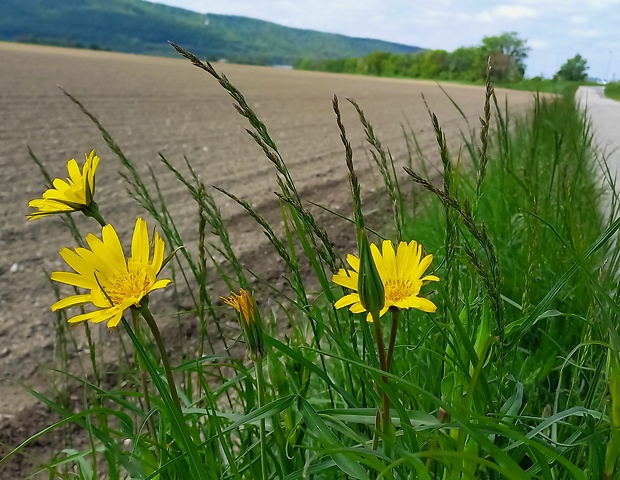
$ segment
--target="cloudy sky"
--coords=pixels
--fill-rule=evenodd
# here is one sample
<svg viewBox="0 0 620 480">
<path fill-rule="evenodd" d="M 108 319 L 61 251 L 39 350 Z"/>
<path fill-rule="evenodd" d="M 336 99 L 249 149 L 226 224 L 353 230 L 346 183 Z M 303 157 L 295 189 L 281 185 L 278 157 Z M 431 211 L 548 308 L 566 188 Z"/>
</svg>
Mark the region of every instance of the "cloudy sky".
<svg viewBox="0 0 620 480">
<path fill-rule="evenodd" d="M 527 76 L 541 75 L 552 76 L 563 62 L 578 53 L 587 59 L 591 76 L 605 79 L 620 78 L 620 0 L 349 0 L 150 0 L 200 12 L 239 15 L 266 20 L 288 26 L 390 41 L 427 48 L 439 48 L 451 51 L 461 46 L 478 45 L 484 36 L 498 35 L 506 31 L 515 31 L 526 40 L 531 49 L 527 63 Z"/>
</svg>

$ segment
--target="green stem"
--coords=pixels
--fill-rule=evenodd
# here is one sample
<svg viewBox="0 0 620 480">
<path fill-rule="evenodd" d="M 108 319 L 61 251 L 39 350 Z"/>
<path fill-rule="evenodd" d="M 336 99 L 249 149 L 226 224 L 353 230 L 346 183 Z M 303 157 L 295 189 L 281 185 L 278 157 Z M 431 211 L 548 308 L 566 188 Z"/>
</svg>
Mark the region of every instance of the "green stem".
<svg viewBox="0 0 620 480">
<path fill-rule="evenodd" d="M 142 360 L 134 349 L 135 353 L 134 362 L 139 366 L 141 375 L 142 393 L 144 397 L 145 407 L 145 415 L 147 415 L 147 425 L 151 435 L 153 443 L 156 447 L 157 456 L 159 456 L 159 449 L 157 439 L 157 432 L 155 426 L 153 417 L 151 414 L 151 406 L 148 385 L 148 374 Z M 131 309 L 131 313 L 135 331 L 138 338 L 141 339 L 142 335 L 139 326 L 139 312 L 135 309 Z"/>
<path fill-rule="evenodd" d="M 394 353 L 400 310 L 395 308 L 390 308 L 391 318 L 392 316 L 392 322 L 386 362 L 384 370 L 389 373 Z M 384 416 L 383 428 L 384 434 L 390 435 L 392 430 L 391 426 L 390 403 L 389 398 L 384 392 L 383 399 L 383 418 Z M 384 378 L 385 383 L 387 384 L 387 378 Z"/>
<path fill-rule="evenodd" d="M 180 412 L 182 412 L 180 400 L 176 388 L 169 360 L 164 343 L 157 325 L 149 309 L 148 308 L 146 299 L 143 299 L 142 304 L 137 310 L 138 310 L 146 321 L 152 333 L 159 351 L 164 368 L 169 389 L 173 400 Z"/>
<path fill-rule="evenodd" d="M 387 371 L 386 366 L 386 355 L 384 342 L 381 328 L 380 323 L 379 314 L 370 313 L 373 319 L 373 324 L 375 328 L 375 332 L 378 350 L 379 357 L 380 367 L 383 371 Z M 386 382 L 388 378 L 383 377 L 384 382 Z"/>
<path fill-rule="evenodd" d="M 371 312 L 375 329 L 381 371 L 382 370 L 387 373 L 389 369 L 381 327 L 378 313 Z M 390 416 L 390 401 L 385 391 L 383 391 L 382 398 L 382 429 L 384 434 L 387 434 L 390 430 L 391 417 Z M 388 384 L 388 378 L 385 376 L 382 377 L 384 383 Z M 372 443 L 376 446 L 376 441 Z"/>
<path fill-rule="evenodd" d="M 92 339 L 91 330 L 87 322 L 85 325 L 85 330 L 87 339 L 90 358 L 94 376 L 97 388 L 101 388 L 101 379 L 97 365 L 96 356 L 96 347 Z M 109 427 L 107 415 L 102 412 L 97 415 L 99 419 L 100 425 L 104 432 L 107 432 Z M 95 395 L 93 399 L 94 404 L 98 407 L 104 407 L 105 399 L 99 395 Z M 96 473 L 97 468 L 96 459 L 93 463 L 93 469 Z"/>
<path fill-rule="evenodd" d="M 89 206 L 84 209 L 83 212 L 87 217 L 95 218 L 102 227 L 106 226 L 107 222 L 103 218 L 100 213 L 98 208 L 98 204 L 94 201 L 92 201 Z"/>
<path fill-rule="evenodd" d="M 265 417 L 260 420 L 260 444 L 261 470 L 262 480 L 267 480 L 268 476 L 267 469 L 266 430 L 265 426 L 266 422 Z M 261 408 L 264 404 L 265 389 L 263 371 L 262 365 L 263 359 L 259 358 L 254 361 L 258 393 L 258 407 Z"/>
<path fill-rule="evenodd" d="M 398 309 L 390 309 L 392 320 L 390 339 L 387 356 L 387 367 L 386 371 L 389 372 L 392 362 L 398 325 L 400 310 Z"/>
</svg>

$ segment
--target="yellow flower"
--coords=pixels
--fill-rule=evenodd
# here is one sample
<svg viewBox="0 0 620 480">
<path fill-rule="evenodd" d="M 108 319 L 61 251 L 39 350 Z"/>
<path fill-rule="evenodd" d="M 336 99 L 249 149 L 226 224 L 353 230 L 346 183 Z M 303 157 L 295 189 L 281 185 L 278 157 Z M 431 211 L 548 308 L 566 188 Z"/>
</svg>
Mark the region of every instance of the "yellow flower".
<svg viewBox="0 0 620 480">
<path fill-rule="evenodd" d="M 230 297 L 220 297 L 226 304 L 233 307 L 240 315 L 241 319 L 246 325 L 250 325 L 255 322 L 255 314 L 254 303 L 248 292 L 242 288 L 239 295 L 233 292 L 232 291 Z"/>
<path fill-rule="evenodd" d="M 98 309 L 77 315 L 69 319 L 69 323 L 77 323 L 85 321 L 96 323 L 107 321 L 107 326 L 111 328 L 116 327 L 120 321 L 123 313 L 130 306 L 140 307 L 140 302 L 152 291 L 165 287 L 170 283 L 169 279 L 157 280 L 157 276 L 163 265 L 165 244 L 158 234 L 154 234 L 152 245 L 152 253 L 146 222 L 141 218 L 137 218 L 133 234 L 130 257 L 126 259 L 116 231 L 110 224 L 103 227 L 101 239 L 90 233 L 85 237 L 90 249 L 78 247 L 74 250 L 63 248 L 59 254 L 75 272 L 53 272 L 51 276 L 52 280 L 89 290 L 89 293 L 70 296 L 55 303 L 51 307 L 52 311 L 90 303 Z"/>
<path fill-rule="evenodd" d="M 230 297 L 220 297 L 226 304 L 232 307 L 236 310 L 238 318 L 246 338 L 247 346 L 253 359 L 264 358 L 267 354 L 264 341 L 264 333 L 261 319 L 256 307 L 253 297 L 246 290 L 241 289 L 239 295 L 231 291 Z"/>
<path fill-rule="evenodd" d="M 385 314 L 391 306 L 400 309 L 414 308 L 427 312 L 432 312 L 436 311 L 436 305 L 426 298 L 419 296 L 421 287 L 431 281 L 439 281 L 438 277 L 434 275 L 422 276 L 433 260 L 433 255 L 427 255 L 422 258 L 422 246 L 415 241 L 399 243 L 396 253 L 390 240 L 383 241 L 382 253 L 374 243 L 370 245 L 372 256 L 384 287 L 385 303 L 378 316 Z M 346 259 L 353 270 L 340 269 L 338 273 L 333 276 L 333 282 L 354 291 L 358 292 L 358 281 L 360 265 L 360 261 L 357 256 L 349 254 Z M 340 298 L 335 304 L 336 309 L 349 306 L 352 313 L 361 313 L 367 311 L 362 304 L 358 293 L 351 293 Z M 372 317 L 368 313 L 367 320 L 372 322 Z"/>
<path fill-rule="evenodd" d="M 69 176 L 66 181 L 56 178 L 53 182 L 53 188 L 48 189 L 43 193 L 42 198 L 31 200 L 27 206 L 39 209 L 27 215 L 28 220 L 33 220 L 42 217 L 54 214 L 68 213 L 86 209 L 93 203 L 93 199 L 95 188 L 95 173 L 100 160 L 93 149 L 88 156 L 85 156 L 86 160 L 82 172 L 75 159 L 68 160 L 67 167 Z"/>
</svg>

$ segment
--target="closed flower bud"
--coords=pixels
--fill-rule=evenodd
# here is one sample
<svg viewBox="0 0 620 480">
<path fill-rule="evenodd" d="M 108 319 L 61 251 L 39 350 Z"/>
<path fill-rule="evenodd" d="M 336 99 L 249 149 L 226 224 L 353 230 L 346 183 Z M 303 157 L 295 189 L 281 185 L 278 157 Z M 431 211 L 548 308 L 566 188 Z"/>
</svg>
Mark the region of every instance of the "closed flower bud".
<svg viewBox="0 0 620 480">
<path fill-rule="evenodd" d="M 359 235 L 359 242 L 360 264 L 358 282 L 358 291 L 361 304 L 372 316 L 373 320 L 377 320 L 381 311 L 385 304 L 385 292 L 383 282 L 380 276 L 372 255 L 366 233 L 363 229 Z"/>
</svg>

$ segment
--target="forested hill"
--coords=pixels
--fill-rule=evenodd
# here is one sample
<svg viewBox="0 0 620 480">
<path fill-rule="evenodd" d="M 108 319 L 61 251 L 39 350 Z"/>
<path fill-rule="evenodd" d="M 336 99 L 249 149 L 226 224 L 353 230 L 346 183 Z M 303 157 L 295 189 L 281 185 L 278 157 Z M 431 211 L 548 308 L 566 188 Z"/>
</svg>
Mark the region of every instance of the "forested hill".
<svg viewBox="0 0 620 480">
<path fill-rule="evenodd" d="M 387 42 L 285 27 L 272 23 L 244 17 L 198 13 L 178 8 L 136 0 L 0 0 L 0 40 L 28 42 L 110 50 L 134 53 L 160 55 L 175 55 L 174 51 L 166 42 L 171 40 L 202 57 L 248 63 L 279 64 L 291 64 L 301 57 L 323 59 L 363 56 L 377 50 L 396 53 L 416 52 L 421 48 Z"/>
</svg>

